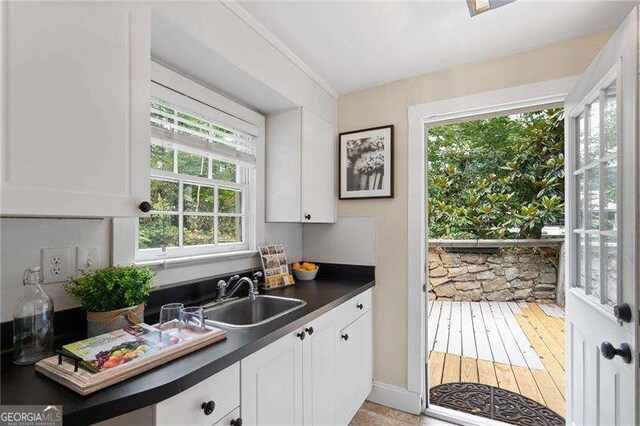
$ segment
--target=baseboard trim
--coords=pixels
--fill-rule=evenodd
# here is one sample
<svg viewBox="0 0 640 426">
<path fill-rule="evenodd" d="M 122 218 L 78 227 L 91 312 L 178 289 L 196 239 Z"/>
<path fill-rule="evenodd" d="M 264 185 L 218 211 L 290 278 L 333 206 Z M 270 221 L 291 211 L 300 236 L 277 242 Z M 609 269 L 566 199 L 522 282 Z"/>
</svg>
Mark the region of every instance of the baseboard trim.
<svg viewBox="0 0 640 426">
<path fill-rule="evenodd" d="M 388 384 L 374 381 L 373 384 L 371 393 L 367 399 L 372 402 L 399 410 L 413 414 L 419 415 L 421 412 L 421 406 L 420 395 L 403 388 Z"/>
</svg>

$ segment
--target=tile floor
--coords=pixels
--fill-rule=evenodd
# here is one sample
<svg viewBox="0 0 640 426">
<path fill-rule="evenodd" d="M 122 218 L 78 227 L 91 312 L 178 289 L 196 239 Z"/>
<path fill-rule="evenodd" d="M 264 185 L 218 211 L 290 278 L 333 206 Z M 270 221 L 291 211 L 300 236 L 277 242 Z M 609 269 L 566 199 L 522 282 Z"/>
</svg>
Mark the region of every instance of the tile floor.
<svg viewBox="0 0 640 426">
<path fill-rule="evenodd" d="M 449 426 L 453 424 L 441 420 L 420 416 L 410 414 L 366 401 L 351 421 L 350 426 L 405 426 L 409 425 L 420 426 Z"/>
</svg>

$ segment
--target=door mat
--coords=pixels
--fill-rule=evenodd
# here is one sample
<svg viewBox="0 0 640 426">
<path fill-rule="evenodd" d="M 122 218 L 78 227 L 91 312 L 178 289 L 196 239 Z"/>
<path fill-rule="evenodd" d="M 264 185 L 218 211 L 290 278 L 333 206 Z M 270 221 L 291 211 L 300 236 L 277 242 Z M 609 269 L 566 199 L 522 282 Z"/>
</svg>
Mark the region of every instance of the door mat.
<svg viewBox="0 0 640 426">
<path fill-rule="evenodd" d="M 475 383 L 458 382 L 438 385 L 430 389 L 430 404 L 516 425 L 534 425 L 565 426 L 565 419 L 549 408 L 531 399 L 514 392 L 487 385 Z"/>
</svg>

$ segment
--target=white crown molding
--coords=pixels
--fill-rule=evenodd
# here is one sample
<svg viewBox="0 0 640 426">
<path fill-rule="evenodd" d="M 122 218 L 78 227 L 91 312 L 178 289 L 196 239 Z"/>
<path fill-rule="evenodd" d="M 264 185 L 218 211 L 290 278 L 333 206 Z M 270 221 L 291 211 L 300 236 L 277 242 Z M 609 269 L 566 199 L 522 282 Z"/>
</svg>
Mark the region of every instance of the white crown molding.
<svg viewBox="0 0 640 426">
<path fill-rule="evenodd" d="M 221 3 L 226 7 L 240 19 L 255 31 L 259 35 L 279 51 L 290 61 L 313 80 L 334 99 L 338 98 L 338 94 L 335 89 L 314 71 L 300 58 L 293 52 L 279 39 L 265 27 L 245 9 L 234 0 L 226 0 Z"/>
</svg>

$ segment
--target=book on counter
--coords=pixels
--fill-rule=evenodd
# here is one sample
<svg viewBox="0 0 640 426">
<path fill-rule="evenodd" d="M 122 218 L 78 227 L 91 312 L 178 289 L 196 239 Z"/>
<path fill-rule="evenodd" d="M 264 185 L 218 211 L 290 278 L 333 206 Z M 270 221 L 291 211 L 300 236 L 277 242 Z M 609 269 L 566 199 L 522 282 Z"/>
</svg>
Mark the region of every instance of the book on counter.
<svg viewBox="0 0 640 426">
<path fill-rule="evenodd" d="M 98 373 L 126 363 L 135 362 L 167 348 L 180 344 L 183 340 L 180 336 L 179 330 L 175 328 L 165 331 L 161 331 L 156 328 L 142 323 L 107 333 L 62 346 L 63 352 L 69 353 L 73 357 L 81 359 L 79 364 L 85 369 L 93 373 Z"/>
</svg>

